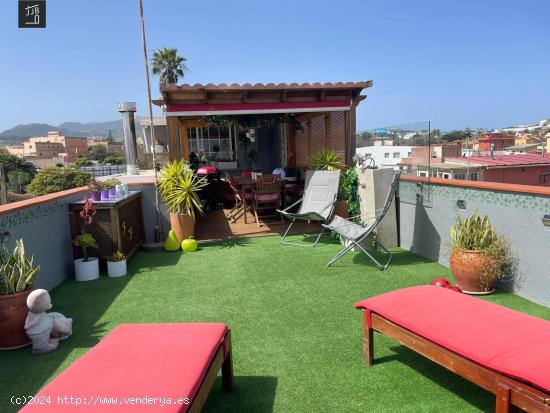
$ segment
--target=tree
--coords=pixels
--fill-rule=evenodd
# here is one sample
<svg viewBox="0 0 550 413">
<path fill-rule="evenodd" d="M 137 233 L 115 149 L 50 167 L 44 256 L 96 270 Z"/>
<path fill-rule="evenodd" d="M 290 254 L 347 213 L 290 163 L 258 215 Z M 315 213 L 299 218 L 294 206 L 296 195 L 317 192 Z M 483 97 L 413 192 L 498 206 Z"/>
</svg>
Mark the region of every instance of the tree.
<svg viewBox="0 0 550 413">
<path fill-rule="evenodd" d="M 42 169 L 34 178 L 30 184 L 26 188 L 28 193 L 38 196 L 75 188 L 89 185 L 92 179 L 91 174 L 83 172 L 75 168 L 58 168 L 53 166 Z"/>
<path fill-rule="evenodd" d="M 75 161 L 74 165 L 80 167 L 85 166 L 89 166 L 93 165 L 92 161 L 90 161 L 86 156 L 85 158 L 84 156 L 79 158 Z"/>
<path fill-rule="evenodd" d="M 112 130 L 110 129 L 109 128 L 107 136 L 105 140 L 108 142 L 112 142 L 114 140 L 112 134 Z"/>
<path fill-rule="evenodd" d="M 103 162 L 104 158 L 108 155 L 107 147 L 105 145 L 97 144 L 98 145 L 93 145 L 88 148 L 88 153 L 86 157 L 91 160 L 95 160 L 101 162 Z"/>
<path fill-rule="evenodd" d="M 0 167 L 3 167 L 9 185 L 9 189 L 14 192 L 20 193 L 24 193 L 24 187 L 36 176 L 36 167 L 31 163 L 11 154 L 5 148 L 0 148 Z"/>
<path fill-rule="evenodd" d="M 159 76 L 159 83 L 164 85 L 176 83 L 180 77 L 184 77 L 185 72 L 189 71 L 188 67 L 185 64 L 186 58 L 182 56 L 177 56 L 177 48 L 164 48 L 155 50 L 153 54 L 152 65 L 152 73 Z"/>
<path fill-rule="evenodd" d="M 104 159 L 102 163 L 105 164 L 115 165 L 119 165 L 124 164 L 124 159 L 122 155 L 117 153 L 109 153 Z"/>
</svg>

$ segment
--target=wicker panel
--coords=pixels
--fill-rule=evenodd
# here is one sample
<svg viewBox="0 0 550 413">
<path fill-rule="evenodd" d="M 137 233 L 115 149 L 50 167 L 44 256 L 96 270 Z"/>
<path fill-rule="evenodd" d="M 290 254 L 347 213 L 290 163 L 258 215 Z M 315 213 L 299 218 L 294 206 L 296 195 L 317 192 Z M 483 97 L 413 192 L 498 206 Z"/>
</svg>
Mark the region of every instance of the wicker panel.
<svg viewBox="0 0 550 413">
<path fill-rule="evenodd" d="M 133 202 L 121 206 L 118 211 L 119 216 L 119 220 L 118 224 L 120 233 L 121 250 L 127 253 L 132 250 L 144 237 L 144 232 L 141 213 L 141 204 L 138 202 Z"/>
<path fill-rule="evenodd" d="M 93 223 L 85 228 L 96 240 L 98 245 L 98 249 L 90 249 L 90 255 L 99 257 L 102 264 L 104 264 L 103 258 L 112 254 L 118 250 L 129 256 L 137 250 L 144 240 L 144 233 L 141 197 L 138 193 L 126 199 L 110 204 L 96 203 L 96 213 L 93 218 Z M 71 212 L 71 230 L 73 238 L 79 233 L 82 226 L 83 221 L 79 214 L 83 207 L 82 203 L 76 203 L 68 205 Z M 74 254 L 75 259 L 81 257 L 81 249 L 74 247 Z"/>
</svg>

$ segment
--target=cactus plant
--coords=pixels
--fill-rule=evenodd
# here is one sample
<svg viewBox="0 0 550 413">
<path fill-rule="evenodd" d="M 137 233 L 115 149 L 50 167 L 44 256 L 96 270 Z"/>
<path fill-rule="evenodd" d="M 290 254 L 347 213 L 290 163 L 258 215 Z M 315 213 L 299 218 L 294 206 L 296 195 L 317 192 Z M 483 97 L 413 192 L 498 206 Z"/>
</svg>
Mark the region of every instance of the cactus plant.
<svg viewBox="0 0 550 413">
<path fill-rule="evenodd" d="M 0 255 L 0 295 L 11 295 L 31 289 L 35 278 L 40 269 L 40 266 L 34 266 L 33 261 L 33 257 L 29 260 L 25 254 L 24 242 L 19 238 L 12 253 L 4 244 Z"/>
</svg>

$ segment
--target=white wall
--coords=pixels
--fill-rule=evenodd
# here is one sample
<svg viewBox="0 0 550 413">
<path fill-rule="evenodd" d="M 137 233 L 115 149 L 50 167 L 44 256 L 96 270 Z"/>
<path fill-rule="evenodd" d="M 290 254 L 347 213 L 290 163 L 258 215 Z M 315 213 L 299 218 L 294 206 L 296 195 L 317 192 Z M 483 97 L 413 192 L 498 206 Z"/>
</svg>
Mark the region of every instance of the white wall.
<svg viewBox="0 0 550 413">
<path fill-rule="evenodd" d="M 410 154 L 415 146 L 369 146 L 365 147 L 360 147 L 356 149 L 356 154 L 363 157 L 368 154 L 375 162 L 377 167 L 384 168 L 392 168 L 395 170 L 399 170 L 398 163 L 402 162 L 402 159 L 410 157 Z"/>
</svg>

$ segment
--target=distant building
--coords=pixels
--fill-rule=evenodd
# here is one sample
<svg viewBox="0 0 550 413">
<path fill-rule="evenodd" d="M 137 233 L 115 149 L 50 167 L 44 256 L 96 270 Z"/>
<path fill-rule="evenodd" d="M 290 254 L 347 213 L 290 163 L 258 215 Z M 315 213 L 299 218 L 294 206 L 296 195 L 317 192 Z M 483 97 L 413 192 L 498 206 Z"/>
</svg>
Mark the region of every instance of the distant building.
<svg viewBox="0 0 550 413">
<path fill-rule="evenodd" d="M 124 145 L 122 142 L 116 141 L 111 141 L 109 140 L 92 138 L 88 140 L 88 147 L 96 145 L 101 145 L 105 146 L 108 152 L 115 153 L 120 153 L 120 154 L 124 153 Z"/>
<path fill-rule="evenodd" d="M 490 151 L 492 150 L 497 151 L 502 150 L 508 147 L 515 145 L 515 137 L 513 136 L 506 135 L 500 132 L 492 132 L 480 136 L 478 139 L 478 150 L 481 152 Z"/>
<path fill-rule="evenodd" d="M 540 149 L 539 147 L 540 145 L 536 143 L 528 143 L 524 144 L 517 144 L 513 146 L 506 148 L 506 151 L 508 151 L 512 154 L 517 154 L 536 153 L 540 153 Z"/>
<path fill-rule="evenodd" d="M 30 162 L 37 160 L 44 160 L 56 158 L 60 158 L 65 162 L 71 163 L 80 157 L 87 154 L 87 139 L 78 137 L 67 137 L 56 131 L 48 132 L 47 136 L 36 137 L 32 137 L 23 142 L 23 146 L 19 145 L 8 147 L 8 151 L 13 154 L 24 157 Z"/>
<path fill-rule="evenodd" d="M 481 176 L 483 181 L 506 183 L 522 185 L 550 186 L 550 157 L 539 154 L 518 154 L 516 155 L 502 155 L 471 157 L 469 159 L 461 158 L 450 158 L 446 159 L 445 163 L 449 167 L 466 167 L 475 168 L 482 170 Z"/>
<path fill-rule="evenodd" d="M 501 128 L 500 131 L 505 132 L 510 132 L 515 134 L 528 131 L 528 132 L 542 130 L 550 130 L 550 119 L 545 119 L 536 124 L 523 124 L 510 127 Z"/>
<path fill-rule="evenodd" d="M 462 149 L 460 145 L 447 145 L 439 144 L 429 146 L 411 147 L 411 156 L 403 159 L 398 165 L 399 169 L 406 173 L 412 173 L 421 176 L 429 176 L 429 170 L 431 170 L 434 165 L 442 165 L 447 157 L 460 157 Z"/>
<path fill-rule="evenodd" d="M 366 159 L 373 159 L 376 166 L 383 168 L 392 168 L 399 171 L 399 164 L 403 159 L 412 157 L 412 150 L 416 147 L 410 146 L 392 146 L 394 145 L 381 146 L 375 145 L 377 146 L 372 146 L 360 147 L 356 149 L 356 154 Z"/>
</svg>

